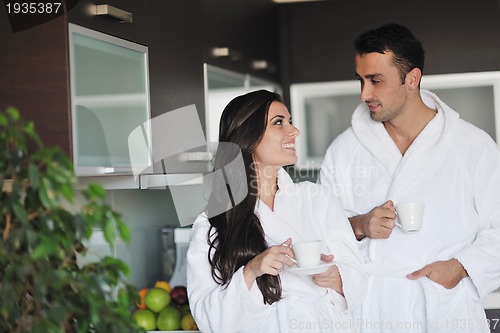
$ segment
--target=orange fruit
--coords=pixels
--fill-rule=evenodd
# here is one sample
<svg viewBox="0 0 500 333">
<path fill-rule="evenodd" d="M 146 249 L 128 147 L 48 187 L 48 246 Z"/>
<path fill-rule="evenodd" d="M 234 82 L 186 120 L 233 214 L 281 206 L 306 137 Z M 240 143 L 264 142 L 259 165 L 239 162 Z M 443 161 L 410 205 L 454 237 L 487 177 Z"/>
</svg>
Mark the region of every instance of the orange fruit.
<svg viewBox="0 0 500 333">
<path fill-rule="evenodd" d="M 150 288 L 144 288 L 140 290 L 139 289 L 138 296 L 135 301 L 135 303 L 138 309 L 145 309 L 147 308 L 144 299 L 149 289 Z"/>
<path fill-rule="evenodd" d="M 172 289 L 169 283 L 165 281 L 157 281 L 154 287 L 160 288 L 163 289 L 169 293 L 170 293 Z"/>
</svg>

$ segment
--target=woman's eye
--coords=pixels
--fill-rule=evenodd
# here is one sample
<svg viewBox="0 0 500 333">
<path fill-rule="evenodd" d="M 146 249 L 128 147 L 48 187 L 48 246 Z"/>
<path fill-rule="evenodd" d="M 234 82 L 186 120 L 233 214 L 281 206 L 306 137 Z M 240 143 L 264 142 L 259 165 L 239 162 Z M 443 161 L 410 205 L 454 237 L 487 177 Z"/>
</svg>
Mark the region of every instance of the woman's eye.
<svg viewBox="0 0 500 333">
<path fill-rule="evenodd" d="M 273 124 L 278 125 L 282 125 L 282 120 L 278 120 Z"/>
</svg>

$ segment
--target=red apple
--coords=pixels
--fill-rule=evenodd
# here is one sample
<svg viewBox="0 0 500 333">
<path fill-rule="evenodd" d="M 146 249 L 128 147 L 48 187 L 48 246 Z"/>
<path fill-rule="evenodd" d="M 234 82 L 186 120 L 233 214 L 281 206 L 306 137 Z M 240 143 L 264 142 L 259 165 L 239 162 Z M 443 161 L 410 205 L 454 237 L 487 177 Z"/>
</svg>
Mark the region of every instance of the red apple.
<svg viewBox="0 0 500 333">
<path fill-rule="evenodd" d="M 175 304 L 179 305 L 183 305 L 187 303 L 188 303 L 188 301 L 187 290 L 185 286 L 177 286 L 172 289 L 172 290 L 170 294 L 172 302 Z"/>
</svg>

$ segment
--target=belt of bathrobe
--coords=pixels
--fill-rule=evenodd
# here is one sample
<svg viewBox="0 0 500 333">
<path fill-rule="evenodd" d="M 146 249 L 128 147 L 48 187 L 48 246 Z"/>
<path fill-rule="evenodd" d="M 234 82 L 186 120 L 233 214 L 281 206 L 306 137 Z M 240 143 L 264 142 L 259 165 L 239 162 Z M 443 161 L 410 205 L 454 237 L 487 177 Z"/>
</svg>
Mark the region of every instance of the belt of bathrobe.
<svg viewBox="0 0 500 333">
<path fill-rule="evenodd" d="M 365 266 L 368 273 L 374 276 L 379 277 L 407 278 L 407 274 L 411 273 L 421 268 L 422 267 L 404 267 L 393 265 L 394 264 L 370 262 Z M 437 322 L 438 318 L 437 316 L 438 312 L 438 296 L 436 290 L 428 278 L 423 277 L 417 280 L 422 287 L 424 294 L 427 320 L 429 323 L 433 322 Z M 432 331 L 430 327 L 428 333 Z"/>
</svg>

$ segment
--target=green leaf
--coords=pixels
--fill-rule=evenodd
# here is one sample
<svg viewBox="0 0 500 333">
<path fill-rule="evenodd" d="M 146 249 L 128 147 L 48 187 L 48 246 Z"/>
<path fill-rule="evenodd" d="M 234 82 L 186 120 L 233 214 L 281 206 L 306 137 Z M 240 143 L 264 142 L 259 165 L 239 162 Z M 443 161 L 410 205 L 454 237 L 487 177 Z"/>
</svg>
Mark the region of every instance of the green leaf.
<svg viewBox="0 0 500 333">
<path fill-rule="evenodd" d="M 19 121 L 20 117 L 19 112 L 16 108 L 12 107 L 8 107 L 6 110 L 6 112 L 14 122 L 15 122 Z"/>
<path fill-rule="evenodd" d="M 8 124 L 8 121 L 6 116 L 4 114 L 0 113 L 0 125 L 4 126 L 5 128 Z"/>
<path fill-rule="evenodd" d="M 32 164 L 30 164 L 28 168 L 28 175 L 30 183 L 33 188 L 38 189 L 40 185 L 40 177 L 39 170 Z"/>
<path fill-rule="evenodd" d="M 112 220 L 108 219 L 106 219 L 104 223 L 103 231 L 105 239 L 110 244 L 108 245 L 113 246 L 116 238 L 116 233 L 115 226 Z"/>
<path fill-rule="evenodd" d="M 53 209 L 57 208 L 58 204 L 56 194 L 49 179 L 45 178 L 41 178 L 41 185 L 38 192 L 39 192 L 39 196 L 41 201 L 46 208 Z"/>
<path fill-rule="evenodd" d="M 120 238 L 127 242 L 130 240 L 130 230 L 126 224 L 121 220 L 117 220 L 116 222 L 118 227 L 119 235 L 120 233 Z"/>
<path fill-rule="evenodd" d="M 90 183 L 92 184 L 89 184 L 85 192 L 90 198 L 96 198 L 105 199 L 106 195 L 106 193 L 102 186 L 100 184 L 94 183 Z"/>
<path fill-rule="evenodd" d="M 52 254 L 54 254 L 56 249 L 55 246 L 50 243 L 46 242 L 42 242 L 42 243 L 38 245 L 35 249 L 32 254 L 32 258 L 35 259 L 45 258 Z"/>
<path fill-rule="evenodd" d="M 13 206 L 13 210 L 16 217 L 24 224 L 28 224 L 28 217 L 25 208 L 18 204 L 14 204 Z"/>
</svg>

